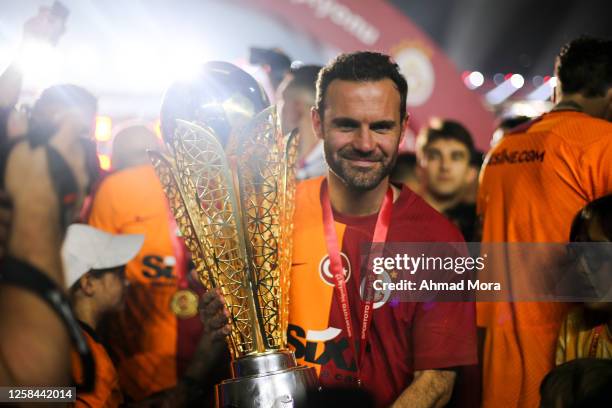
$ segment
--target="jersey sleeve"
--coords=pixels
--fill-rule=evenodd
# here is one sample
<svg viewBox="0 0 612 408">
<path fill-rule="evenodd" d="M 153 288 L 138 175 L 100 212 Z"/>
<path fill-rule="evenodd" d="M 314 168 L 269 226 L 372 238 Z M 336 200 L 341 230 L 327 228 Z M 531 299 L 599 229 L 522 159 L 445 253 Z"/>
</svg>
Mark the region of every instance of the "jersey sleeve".
<svg viewBox="0 0 612 408">
<path fill-rule="evenodd" d="M 581 172 L 582 178 L 582 185 L 585 186 L 588 202 L 608 194 L 612 193 L 612 134 L 608 134 L 607 137 L 602 138 L 597 142 L 589 145 L 585 147 L 579 159 L 579 167 L 586 170 Z"/>
<path fill-rule="evenodd" d="M 414 370 L 438 369 L 477 364 L 475 308 L 473 303 L 440 302 L 438 303 L 422 303 L 418 305 L 413 322 L 412 333 L 414 348 Z"/>
</svg>

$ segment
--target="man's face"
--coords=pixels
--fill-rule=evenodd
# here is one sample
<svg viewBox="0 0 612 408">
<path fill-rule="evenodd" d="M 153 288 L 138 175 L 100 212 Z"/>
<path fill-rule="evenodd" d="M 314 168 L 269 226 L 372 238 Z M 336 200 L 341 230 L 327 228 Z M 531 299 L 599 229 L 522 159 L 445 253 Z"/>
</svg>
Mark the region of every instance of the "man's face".
<svg viewBox="0 0 612 408">
<path fill-rule="evenodd" d="M 400 121 L 400 95 L 392 80 L 385 79 L 378 81 L 361 82 L 338 80 L 333 80 L 326 91 L 323 123 L 316 109 L 312 109 L 312 120 L 316 135 L 324 140 L 325 157 L 330 170 L 348 186 L 358 190 L 372 190 L 389 174 L 395 163 L 399 145 L 407 119 Z"/>
<path fill-rule="evenodd" d="M 97 279 L 98 288 L 97 293 L 98 301 L 105 312 L 120 310 L 123 306 L 126 289 L 125 268 L 123 267 L 119 267 L 105 273 Z"/>
<path fill-rule="evenodd" d="M 437 139 L 430 143 L 424 148 L 421 163 L 424 172 L 427 190 L 433 195 L 440 198 L 450 198 L 462 193 L 465 187 L 470 183 L 472 176 L 470 166 L 470 153 L 467 147 L 462 143 L 453 139 Z"/>
</svg>

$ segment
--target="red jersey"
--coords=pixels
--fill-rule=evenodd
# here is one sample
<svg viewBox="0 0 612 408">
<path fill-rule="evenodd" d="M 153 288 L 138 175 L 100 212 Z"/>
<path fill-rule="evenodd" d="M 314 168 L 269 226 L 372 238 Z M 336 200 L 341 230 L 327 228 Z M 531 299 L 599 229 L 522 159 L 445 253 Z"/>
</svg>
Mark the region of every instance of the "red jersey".
<svg viewBox="0 0 612 408">
<path fill-rule="evenodd" d="M 405 303 L 375 304 L 361 375 L 363 387 L 374 396 L 377 406 L 388 406 L 410 385 L 415 371 L 446 368 L 476 364 L 476 343 L 475 314 L 473 303 Z M 343 386 L 354 386 L 357 374 L 357 366 L 346 335 L 345 326 L 331 275 L 324 234 L 320 193 L 323 177 L 299 183 L 296 195 L 296 214 L 294 220 L 294 243 L 291 275 L 288 341 L 300 363 L 315 367 L 321 384 L 328 387 Z M 386 242 L 462 242 L 462 236 L 453 225 L 407 188 L 403 188 L 394 205 Z M 335 212 L 334 219 L 345 270 L 353 324 L 359 322 L 360 305 L 359 286 L 360 282 L 360 244 L 371 242 L 378 214 L 362 217 L 346 216 Z"/>
</svg>

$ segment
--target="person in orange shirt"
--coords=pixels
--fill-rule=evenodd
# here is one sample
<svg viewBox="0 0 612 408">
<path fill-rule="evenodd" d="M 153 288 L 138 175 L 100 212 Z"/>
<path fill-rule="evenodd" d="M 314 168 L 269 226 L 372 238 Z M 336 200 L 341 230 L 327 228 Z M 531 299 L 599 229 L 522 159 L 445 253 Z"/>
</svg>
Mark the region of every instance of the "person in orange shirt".
<svg viewBox="0 0 612 408">
<path fill-rule="evenodd" d="M 130 285 L 126 298 L 126 308 L 105 324 L 100 333 L 109 344 L 116 362 L 122 390 L 131 400 L 138 401 L 176 385 L 179 372 L 180 329 L 181 323 L 172 309 L 173 299 L 178 292 L 180 277 L 184 277 L 185 255 L 176 235 L 176 226 L 170 214 L 166 198 L 159 180 L 148 158 L 146 150 L 159 148 L 158 141 L 154 133 L 142 126 L 130 126 L 119 132 L 115 137 L 112 156 L 114 172 L 104 179 L 95 196 L 88 224 L 108 232 L 126 234 L 133 233 L 144 234 L 145 240 L 141 250 L 133 260 L 127 264 L 126 275 Z M 182 314 L 183 320 L 195 320 L 198 326 L 197 300 L 191 312 L 195 318 Z M 189 339 L 197 343 L 199 333 L 189 333 Z"/>
<path fill-rule="evenodd" d="M 92 353 L 95 364 L 95 381 L 93 390 L 89 392 L 77 391 L 76 407 L 117 407 L 122 403 L 123 399 L 116 370 L 110 358 L 95 331 L 103 315 L 119 308 L 123 305 L 125 287 L 125 264 L 137 254 L 144 241 L 144 235 L 112 235 L 83 224 L 73 224 L 68 229 L 62 250 L 62 255 L 71 304 Z M 82 382 L 82 370 L 74 354 L 73 359 L 73 371 L 76 381 Z"/>
<path fill-rule="evenodd" d="M 482 224 L 483 242 L 537 242 L 566 243 L 574 215 L 589 202 L 612 191 L 612 90 L 612 41 L 589 38 L 580 38 L 563 47 L 557 59 L 556 74 L 559 82 L 555 94 L 556 105 L 553 110 L 507 134 L 486 157 L 482 172 L 477 205 Z M 544 375 L 553 368 L 555 345 L 559 328 L 567 310 L 567 303 L 503 303 L 478 304 L 478 323 L 485 331 L 483 362 L 483 407 L 532 407 L 538 405 L 538 388 Z"/>
</svg>

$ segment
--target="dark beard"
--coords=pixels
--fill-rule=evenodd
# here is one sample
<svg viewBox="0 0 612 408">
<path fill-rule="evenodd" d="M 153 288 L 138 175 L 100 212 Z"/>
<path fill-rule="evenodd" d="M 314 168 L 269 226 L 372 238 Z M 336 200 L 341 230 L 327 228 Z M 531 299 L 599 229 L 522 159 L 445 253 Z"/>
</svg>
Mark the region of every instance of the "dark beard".
<svg viewBox="0 0 612 408">
<path fill-rule="evenodd" d="M 391 172 L 395 164 L 397 157 L 397 152 L 385 162 L 385 156 L 373 158 L 371 154 L 366 155 L 354 150 L 347 150 L 348 148 L 343 149 L 338 152 L 339 160 L 335 160 L 333 153 L 329 149 L 327 143 L 324 143 L 324 147 L 325 159 L 330 170 L 335 174 L 348 186 L 358 191 L 369 191 L 375 189 Z M 380 165 L 373 169 L 357 169 L 351 166 L 348 160 L 353 159 L 358 159 L 360 158 L 374 160 Z"/>
</svg>

